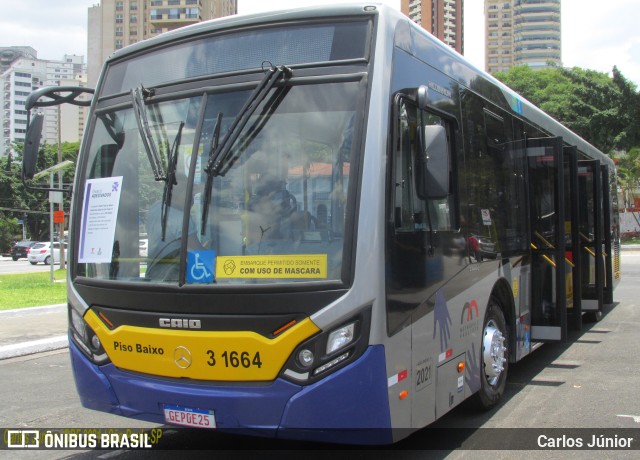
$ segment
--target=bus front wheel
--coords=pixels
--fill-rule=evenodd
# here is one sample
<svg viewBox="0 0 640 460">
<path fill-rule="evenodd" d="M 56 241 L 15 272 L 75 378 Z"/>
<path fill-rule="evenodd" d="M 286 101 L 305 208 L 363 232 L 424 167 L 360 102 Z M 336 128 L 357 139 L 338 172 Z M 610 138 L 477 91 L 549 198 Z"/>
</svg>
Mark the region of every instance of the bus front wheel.
<svg viewBox="0 0 640 460">
<path fill-rule="evenodd" d="M 480 378 L 481 383 L 479 391 L 476 395 L 478 405 L 485 410 L 494 407 L 499 401 L 503 394 L 505 389 L 508 370 L 508 332 L 504 314 L 496 297 L 491 295 L 483 324 L 481 355 Z"/>
</svg>

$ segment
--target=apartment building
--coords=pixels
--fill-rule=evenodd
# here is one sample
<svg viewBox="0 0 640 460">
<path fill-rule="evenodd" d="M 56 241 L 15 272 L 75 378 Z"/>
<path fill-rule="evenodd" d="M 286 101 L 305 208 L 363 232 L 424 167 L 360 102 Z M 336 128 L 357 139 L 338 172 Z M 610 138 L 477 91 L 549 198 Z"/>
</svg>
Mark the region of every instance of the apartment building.
<svg viewBox="0 0 640 460">
<path fill-rule="evenodd" d="M 116 50 L 131 44 L 154 36 L 164 32 L 205 20 L 237 14 L 237 0 L 100 0 L 100 3 L 88 8 L 88 82 L 89 86 L 95 87 L 103 64 L 107 57 Z"/>
<path fill-rule="evenodd" d="M 0 47 L 0 57 L 2 73 L 0 73 L 0 123 L 2 137 L 0 141 L 0 158 L 7 157 L 12 151 L 12 143 L 24 143 L 27 125 L 27 112 L 25 108 L 26 99 L 31 92 L 44 86 L 56 86 L 60 85 L 73 86 L 86 84 L 86 67 L 83 56 L 73 55 L 65 55 L 62 60 L 46 60 L 38 59 L 36 50 L 30 47 Z M 80 110 L 75 114 L 68 114 L 62 117 L 60 111 L 56 108 L 40 109 L 45 114 L 42 139 L 46 143 L 58 143 L 59 119 L 63 142 L 79 142 L 84 126 L 84 110 Z"/>
<path fill-rule="evenodd" d="M 485 70 L 491 73 L 502 71 L 508 71 L 513 65 L 527 65 L 535 69 L 548 67 L 550 63 L 561 66 L 561 0 L 485 0 Z"/>
<path fill-rule="evenodd" d="M 401 0 L 401 11 L 416 23 L 461 54 L 464 52 L 464 35 L 463 0 Z"/>
</svg>

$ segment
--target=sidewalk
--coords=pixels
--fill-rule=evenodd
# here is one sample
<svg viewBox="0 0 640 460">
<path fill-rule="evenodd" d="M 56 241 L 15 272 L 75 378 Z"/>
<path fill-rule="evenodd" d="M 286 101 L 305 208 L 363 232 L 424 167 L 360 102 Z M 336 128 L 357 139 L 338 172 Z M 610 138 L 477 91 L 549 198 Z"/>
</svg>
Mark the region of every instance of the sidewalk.
<svg viewBox="0 0 640 460">
<path fill-rule="evenodd" d="M 66 303 L 65 304 L 0 311 L 0 360 L 21 356 L 64 348 L 68 346 L 67 330 L 68 328 Z"/>
<path fill-rule="evenodd" d="M 621 245 L 621 249 L 624 251 L 625 250 L 633 250 L 635 251 L 640 250 L 640 244 L 629 244 L 627 245 Z"/>
</svg>

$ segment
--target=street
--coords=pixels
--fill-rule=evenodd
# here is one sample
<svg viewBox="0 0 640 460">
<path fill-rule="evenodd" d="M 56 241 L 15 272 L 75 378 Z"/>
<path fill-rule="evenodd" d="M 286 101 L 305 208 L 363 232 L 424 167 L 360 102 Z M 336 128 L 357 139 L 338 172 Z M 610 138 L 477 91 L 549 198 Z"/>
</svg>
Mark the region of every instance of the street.
<svg viewBox="0 0 640 460">
<path fill-rule="evenodd" d="M 604 319 L 598 323 L 585 325 L 584 331 L 570 333 L 570 341 L 564 344 L 547 344 L 522 361 L 511 366 L 504 400 L 495 410 L 480 413 L 467 401 L 425 430 L 421 430 L 393 446 L 363 447 L 336 446 L 240 437 L 202 430 L 167 429 L 160 445 L 163 450 L 67 451 L 13 451 L 11 458 L 109 458 L 136 459 L 175 457 L 178 448 L 184 453 L 203 454 L 189 449 L 206 447 L 215 451 L 215 458 L 237 456 L 251 451 L 264 457 L 265 451 L 276 451 L 279 455 L 291 449 L 321 450 L 352 457 L 369 455 L 398 456 L 413 458 L 513 458 L 514 451 L 502 450 L 493 451 L 473 450 L 493 428 L 563 428 L 630 429 L 637 433 L 636 442 L 640 442 L 640 388 L 637 370 L 640 366 L 640 356 L 637 352 L 640 333 L 640 303 L 637 286 L 640 281 L 640 251 L 624 251 L 622 261 L 623 279 L 615 292 L 616 305 L 606 310 Z M 2 388 L 0 395 L 0 428 L 10 428 L 153 428 L 157 425 L 84 409 L 79 403 L 72 376 L 67 349 L 0 361 L 0 381 Z M 603 458 L 603 451 L 549 451 L 519 451 L 516 456 L 524 458 Z M 434 433 L 448 433 L 455 433 L 462 448 L 439 451 L 428 450 L 434 441 Z M 636 458 L 637 451 L 615 451 L 615 458 Z M 499 435 L 508 436 L 511 430 L 500 430 Z M 0 458 L 9 456 L 0 451 Z"/>
<path fill-rule="evenodd" d="M 51 266 L 40 263 L 33 265 L 30 264 L 27 259 L 21 259 L 14 261 L 9 257 L 0 257 L 0 275 L 5 274 L 31 273 L 40 272 L 50 272 Z M 59 264 L 54 264 L 54 270 L 59 270 Z"/>
</svg>

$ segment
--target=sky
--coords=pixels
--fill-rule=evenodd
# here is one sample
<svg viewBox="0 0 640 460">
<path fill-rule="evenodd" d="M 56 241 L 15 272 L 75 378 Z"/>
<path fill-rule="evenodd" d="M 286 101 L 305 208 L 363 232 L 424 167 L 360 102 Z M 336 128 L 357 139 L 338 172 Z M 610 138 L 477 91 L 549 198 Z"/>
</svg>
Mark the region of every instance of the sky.
<svg viewBox="0 0 640 460">
<path fill-rule="evenodd" d="M 615 64 L 625 77 L 640 86 L 640 27 L 637 22 L 640 17 L 640 0 L 608 0 L 604 2 L 593 0 L 562 0 L 562 62 L 567 67 L 580 67 L 610 73 Z M 97 0 L 0 0 L 0 46 L 30 46 L 38 50 L 38 57 L 45 59 L 62 59 L 65 54 L 86 55 L 87 8 L 100 2 Z M 465 0 L 465 56 L 479 68 L 484 69 L 484 0 Z M 275 9 L 348 2 L 337 0 L 238 0 L 238 13 L 243 14 Z M 400 0 L 377 0 L 399 9 Z"/>
</svg>

